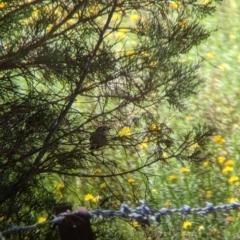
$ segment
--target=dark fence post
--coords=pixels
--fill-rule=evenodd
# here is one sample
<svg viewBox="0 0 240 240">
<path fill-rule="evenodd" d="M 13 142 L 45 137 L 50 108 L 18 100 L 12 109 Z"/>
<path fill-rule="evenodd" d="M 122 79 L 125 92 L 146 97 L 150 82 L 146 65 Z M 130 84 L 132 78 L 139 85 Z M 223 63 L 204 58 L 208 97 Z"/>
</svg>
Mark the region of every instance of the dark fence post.
<svg viewBox="0 0 240 240">
<path fill-rule="evenodd" d="M 77 213 L 76 215 L 66 216 L 65 217 L 62 221 L 62 222 L 58 224 L 60 237 L 61 240 L 92 240 L 96 239 L 92 231 L 90 223 L 90 217 L 88 212 L 86 208 L 84 207 L 78 207 Z M 57 215 L 64 212 L 71 211 L 72 211 L 72 209 L 71 205 L 67 205 L 63 206 L 58 206 L 54 207 L 55 214 Z"/>
</svg>

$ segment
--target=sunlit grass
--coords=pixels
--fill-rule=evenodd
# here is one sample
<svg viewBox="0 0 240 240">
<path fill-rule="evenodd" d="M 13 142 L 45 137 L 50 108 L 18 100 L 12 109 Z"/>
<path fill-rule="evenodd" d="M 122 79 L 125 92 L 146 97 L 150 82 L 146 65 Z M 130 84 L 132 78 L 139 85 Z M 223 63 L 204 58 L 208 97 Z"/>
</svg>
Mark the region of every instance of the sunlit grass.
<svg viewBox="0 0 240 240">
<path fill-rule="evenodd" d="M 192 98 L 188 105 L 185 120 L 182 118 L 180 123 L 177 119 L 174 123 L 179 129 L 185 125 L 190 126 L 200 120 L 216 126 L 217 130 L 216 136 L 212 140 L 211 153 L 214 155 L 197 166 L 184 166 L 175 163 L 168 167 L 163 167 L 156 178 L 152 188 L 154 201 L 160 207 L 164 206 L 164 202 L 168 202 L 170 208 L 181 207 L 184 203 L 193 207 L 204 206 L 205 202 L 210 202 L 216 205 L 225 204 L 240 201 L 239 180 L 240 176 L 239 153 L 240 106 L 239 101 L 240 87 L 239 74 L 240 54 L 240 28 L 238 27 L 240 23 L 240 2 L 232 0 L 225 2 L 217 8 L 217 14 L 207 19 L 206 22 L 210 28 L 219 28 L 209 39 L 191 53 L 188 58 L 193 59 L 197 56 L 203 57 L 206 61 L 199 74 L 205 78 L 205 84 L 196 97 Z M 204 216 L 188 216 L 179 227 L 181 217 L 177 220 L 174 218 L 165 220 L 165 224 L 176 229 L 174 238 L 170 229 L 165 228 L 167 235 L 170 239 L 238 239 L 240 222 L 239 219 L 239 210 L 215 213 Z"/>
</svg>

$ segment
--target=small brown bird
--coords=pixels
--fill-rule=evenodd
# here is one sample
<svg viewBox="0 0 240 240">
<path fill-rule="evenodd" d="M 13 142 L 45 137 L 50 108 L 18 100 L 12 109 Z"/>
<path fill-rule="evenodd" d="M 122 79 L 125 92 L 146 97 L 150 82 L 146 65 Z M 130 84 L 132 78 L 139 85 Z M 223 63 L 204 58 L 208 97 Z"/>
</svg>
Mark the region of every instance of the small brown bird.
<svg viewBox="0 0 240 240">
<path fill-rule="evenodd" d="M 92 152 L 92 154 L 94 150 L 101 150 L 107 145 L 108 141 L 107 142 L 107 137 L 106 135 L 109 129 L 109 127 L 105 126 L 100 126 L 91 134 L 90 141 L 90 148 L 89 148 Z"/>
</svg>

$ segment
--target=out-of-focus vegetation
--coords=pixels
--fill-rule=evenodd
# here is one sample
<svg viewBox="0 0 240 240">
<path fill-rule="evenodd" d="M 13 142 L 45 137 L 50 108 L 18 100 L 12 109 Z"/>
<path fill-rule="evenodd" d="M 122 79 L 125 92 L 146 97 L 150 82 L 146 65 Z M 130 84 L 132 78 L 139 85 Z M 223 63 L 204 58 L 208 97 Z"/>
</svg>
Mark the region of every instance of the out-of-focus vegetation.
<svg viewBox="0 0 240 240">
<path fill-rule="evenodd" d="M 240 141 L 239 135 L 240 125 L 240 105 L 239 101 L 240 93 L 240 43 L 240 31 L 239 27 L 240 21 L 240 2 L 235 0 L 225 1 L 217 8 L 216 13 L 204 21 L 209 28 L 217 27 L 217 31 L 205 42 L 188 54 L 188 58 L 183 60 L 195 59 L 197 55 L 201 57 L 206 61 L 199 72 L 201 76 L 205 78 L 205 84 L 197 96 L 192 99 L 189 103 L 187 111 L 184 117 L 182 115 L 173 120 L 173 124 L 177 125 L 179 129 L 183 128 L 184 124 L 190 126 L 200 119 L 201 121 L 214 124 L 217 129 L 217 133 L 212 139 L 213 146 L 211 147 L 212 157 L 207 159 L 198 167 L 190 165 L 177 165 L 162 169 L 160 178 L 156 178 L 152 191 L 157 205 L 163 206 L 168 206 L 172 208 L 179 207 L 185 204 L 192 206 L 203 206 L 205 202 L 211 202 L 216 205 L 228 203 L 239 202 L 239 182 L 240 178 L 239 171 L 240 149 L 239 145 Z M 166 218 L 161 230 L 165 233 L 166 239 L 239 239 L 239 210 L 225 212 L 219 212 L 215 214 L 210 214 L 206 216 L 189 216 L 186 218 L 181 218 L 177 216 Z M 186 123 L 179 122 L 179 118 Z"/>
</svg>

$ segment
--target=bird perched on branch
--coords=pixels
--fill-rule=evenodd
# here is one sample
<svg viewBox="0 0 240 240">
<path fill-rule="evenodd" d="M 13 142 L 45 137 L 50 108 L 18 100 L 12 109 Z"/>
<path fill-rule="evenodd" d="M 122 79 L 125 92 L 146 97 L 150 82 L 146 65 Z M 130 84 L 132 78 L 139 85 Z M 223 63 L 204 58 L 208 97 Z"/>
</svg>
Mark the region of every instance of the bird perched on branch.
<svg viewBox="0 0 240 240">
<path fill-rule="evenodd" d="M 90 139 L 90 148 L 88 148 L 92 151 L 92 155 L 94 150 L 102 150 L 107 144 L 108 143 L 107 138 L 107 133 L 109 129 L 109 127 L 105 126 L 100 126 L 91 134 Z"/>
</svg>

